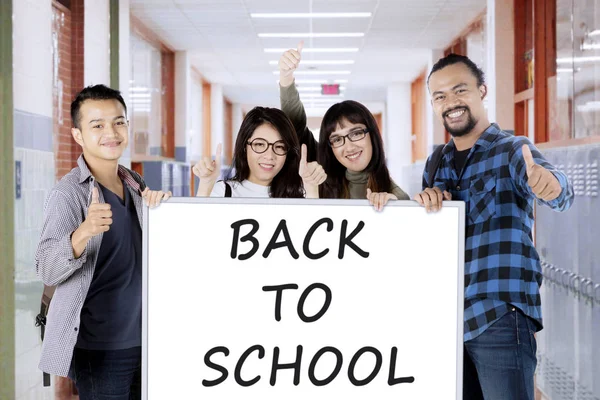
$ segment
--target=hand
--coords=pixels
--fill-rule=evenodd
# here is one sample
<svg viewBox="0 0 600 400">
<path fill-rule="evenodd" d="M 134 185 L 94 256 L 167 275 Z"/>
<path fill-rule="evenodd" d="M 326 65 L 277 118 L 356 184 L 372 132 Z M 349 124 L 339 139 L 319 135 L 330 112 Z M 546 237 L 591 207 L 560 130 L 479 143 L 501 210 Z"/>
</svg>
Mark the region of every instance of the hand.
<svg viewBox="0 0 600 400">
<path fill-rule="evenodd" d="M 444 200 L 448 201 L 452 200 L 452 196 L 450 192 L 446 191 L 442 192 L 440 188 L 435 187 L 433 188 L 427 188 L 422 192 L 414 196 L 414 200 L 418 202 L 421 206 L 425 206 L 427 212 L 435 212 L 440 210 L 442 206 L 442 201 Z"/>
<path fill-rule="evenodd" d="M 327 175 L 321 165 L 317 162 L 307 162 L 307 147 L 304 143 L 301 147 L 301 158 L 299 168 L 299 174 L 302 179 L 304 188 L 305 188 L 307 198 L 318 198 L 318 186 L 327 180 Z"/>
<path fill-rule="evenodd" d="M 397 200 L 397 198 L 394 194 L 383 192 L 373 192 L 367 188 L 367 193 L 366 197 L 371 205 L 373 205 L 376 211 L 382 211 L 383 208 L 387 203 L 390 199 Z"/>
<path fill-rule="evenodd" d="M 88 210 L 87 217 L 80 227 L 82 233 L 85 237 L 90 238 L 109 230 L 112 223 L 112 213 L 110 204 L 99 202 L 99 194 L 98 190 L 95 186 L 92 191 L 92 200 Z"/>
<path fill-rule="evenodd" d="M 536 163 L 528 145 L 523 145 L 522 148 L 523 158 L 526 165 L 527 171 L 526 171 L 528 179 L 527 183 L 531 187 L 532 191 L 536 197 L 545 201 L 551 201 L 557 198 L 563 190 L 560 183 L 553 173 L 542 166 Z"/>
<path fill-rule="evenodd" d="M 290 86 L 294 80 L 294 71 L 298 68 L 301 58 L 301 54 L 303 47 L 303 41 L 299 41 L 298 45 L 296 50 L 292 49 L 288 50 L 280 57 L 279 61 L 280 81 L 280 86 L 285 87 Z"/>
<path fill-rule="evenodd" d="M 160 191 L 152 191 L 147 186 L 142 193 L 142 197 L 144 200 L 146 205 L 152 208 L 157 207 L 160 203 L 168 200 L 172 195 L 171 191 L 166 192 Z"/>
<path fill-rule="evenodd" d="M 216 151 L 216 159 L 211 161 L 210 157 L 204 157 L 196 163 L 192 169 L 193 173 L 200 179 L 200 184 L 205 182 L 214 184 L 220 176 L 221 168 L 221 162 L 222 158 L 221 154 L 222 150 L 222 145 L 218 144 Z"/>
</svg>

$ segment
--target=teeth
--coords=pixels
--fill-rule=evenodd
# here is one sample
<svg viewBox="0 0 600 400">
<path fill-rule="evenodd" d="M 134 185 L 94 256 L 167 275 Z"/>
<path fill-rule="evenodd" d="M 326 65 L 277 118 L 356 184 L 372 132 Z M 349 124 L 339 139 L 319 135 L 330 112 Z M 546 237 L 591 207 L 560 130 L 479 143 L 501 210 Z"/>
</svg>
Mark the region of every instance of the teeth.
<svg viewBox="0 0 600 400">
<path fill-rule="evenodd" d="M 360 155 L 360 151 L 359 153 L 355 153 L 357 154 L 347 156 L 348 159 L 355 159 L 359 157 Z"/>
<path fill-rule="evenodd" d="M 458 111 L 453 112 L 449 114 L 448 115 L 452 118 L 456 118 L 463 114 L 464 112 L 464 110 L 460 110 Z"/>
</svg>

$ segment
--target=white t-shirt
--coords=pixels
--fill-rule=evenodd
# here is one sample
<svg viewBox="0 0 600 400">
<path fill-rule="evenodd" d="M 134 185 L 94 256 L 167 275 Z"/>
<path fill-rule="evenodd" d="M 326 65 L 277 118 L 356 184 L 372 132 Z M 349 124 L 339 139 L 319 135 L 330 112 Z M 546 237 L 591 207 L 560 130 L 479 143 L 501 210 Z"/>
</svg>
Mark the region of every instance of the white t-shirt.
<svg viewBox="0 0 600 400">
<path fill-rule="evenodd" d="M 232 190 L 231 197 L 254 198 L 270 198 L 269 194 L 270 186 L 264 186 L 253 183 L 247 180 L 241 182 L 233 181 L 228 181 L 228 183 L 231 187 Z M 217 181 L 209 197 L 225 197 L 225 183 L 222 181 Z"/>
</svg>

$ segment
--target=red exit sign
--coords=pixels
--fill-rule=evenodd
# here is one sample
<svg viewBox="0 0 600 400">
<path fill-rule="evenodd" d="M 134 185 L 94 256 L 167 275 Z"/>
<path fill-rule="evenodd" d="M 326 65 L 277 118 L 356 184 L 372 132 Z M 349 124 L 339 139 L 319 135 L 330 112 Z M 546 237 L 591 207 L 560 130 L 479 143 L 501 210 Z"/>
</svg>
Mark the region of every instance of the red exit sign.
<svg viewBox="0 0 600 400">
<path fill-rule="evenodd" d="M 339 84 L 323 84 L 321 85 L 322 89 L 321 93 L 324 95 L 339 95 L 340 93 Z"/>
</svg>

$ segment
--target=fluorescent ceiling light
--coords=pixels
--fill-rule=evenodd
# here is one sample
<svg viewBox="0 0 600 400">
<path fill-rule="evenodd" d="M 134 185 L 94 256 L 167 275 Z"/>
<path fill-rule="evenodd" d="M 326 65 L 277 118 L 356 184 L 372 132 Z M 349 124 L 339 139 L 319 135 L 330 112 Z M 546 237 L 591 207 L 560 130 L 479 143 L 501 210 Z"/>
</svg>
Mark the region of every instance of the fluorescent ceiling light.
<svg viewBox="0 0 600 400">
<path fill-rule="evenodd" d="M 299 71 L 295 71 L 294 74 L 297 75 L 347 75 L 351 74 L 351 71 L 343 70 L 320 70 L 322 71 L 316 70 L 301 70 Z M 280 73 L 278 70 L 273 72 L 274 75 L 278 75 Z"/>
<path fill-rule="evenodd" d="M 329 38 L 352 37 L 364 37 L 364 33 L 357 32 L 351 33 L 317 33 L 307 32 L 305 33 L 259 33 L 257 37 L 266 38 Z"/>
<path fill-rule="evenodd" d="M 356 62 L 353 60 L 303 60 L 300 62 L 304 65 L 348 65 L 353 64 Z M 271 65 L 277 65 L 279 61 L 277 60 L 272 60 L 268 62 Z"/>
<path fill-rule="evenodd" d="M 250 13 L 251 18 L 368 18 L 372 16 L 372 13 L 368 12 L 334 12 L 330 13 Z"/>
<path fill-rule="evenodd" d="M 588 36 L 599 36 L 600 34 L 600 29 L 596 30 L 595 30 L 589 33 Z"/>
<path fill-rule="evenodd" d="M 354 52 L 358 52 L 360 48 L 303 48 L 302 53 L 337 53 Z M 264 51 L 266 53 L 283 53 L 290 49 L 288 48 L 265 48 Z"/>
<path fill-rule="evenodd" d="M 584 42 L 581 47 L 582 50 L 595 50 L 600 49 L 600 43 L 586 43 Z"/>
<path fill-rule="evenodd" d="M 295 79 L 295 83 L 299 85 L 302 84 L 322 84 L 341 83 L 348 83 L 348 79 L 338 79 L 334 80 L 322 79 Z M 276 83 L 279 83 L 279 80 L 276 80 Z"/>
<path fill-rule="evenodd" d="M 591 62 L 595 62 L 600 61 L 600 56 L 591 56 L 587 57 L 569 57 L 559 58 L 556 60 L 558 64 L 582 63 Z"/>
<path fill-rule="evenodd" d="M 315 98 L 322 99 L 335 98 L 344 97 L 344 95 L 343 94 L 337 95 L 324 95 L 320 93 L 302 93 L 304 94 L 300 94 L 300 98 Z"/>
<path fill-rule="evenodd" d="M 557 68 L 557 73 L 568 73 L 573 72 L 573 69 L 571 68 Z"/>
<path fill-rule="evenodd" d="M 300 92 L 321 92 L 322 90 L 323 89 L 319 86 L 300 86 L 296 89 Z M 340 91 L 347 89 L 345 88 L 347 87 L 342 86 L 339 87 Z"/>
</svg>

